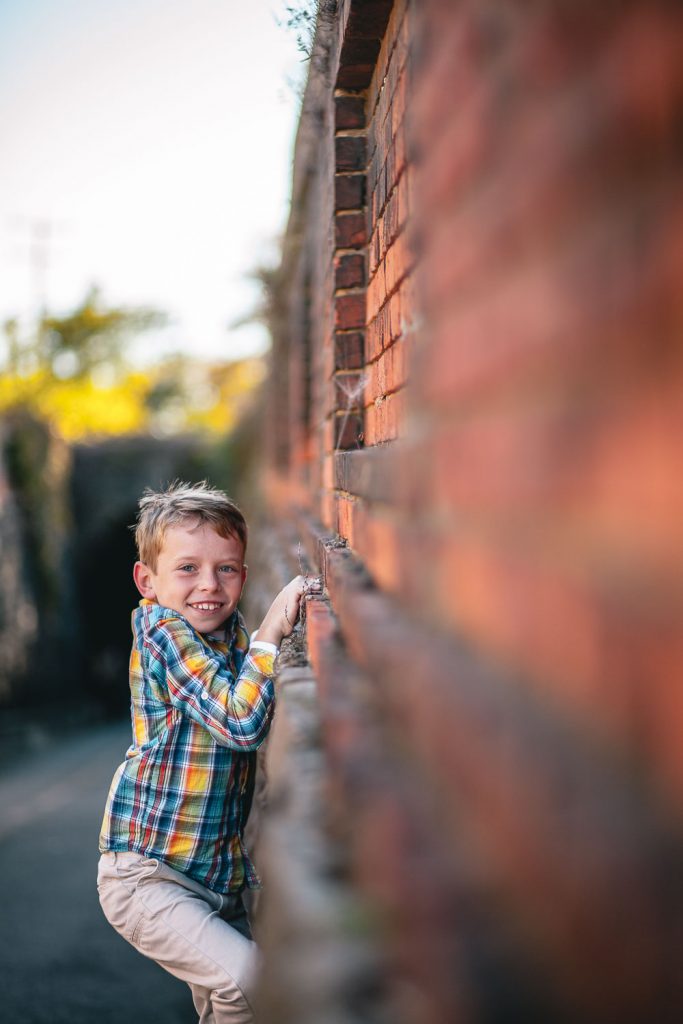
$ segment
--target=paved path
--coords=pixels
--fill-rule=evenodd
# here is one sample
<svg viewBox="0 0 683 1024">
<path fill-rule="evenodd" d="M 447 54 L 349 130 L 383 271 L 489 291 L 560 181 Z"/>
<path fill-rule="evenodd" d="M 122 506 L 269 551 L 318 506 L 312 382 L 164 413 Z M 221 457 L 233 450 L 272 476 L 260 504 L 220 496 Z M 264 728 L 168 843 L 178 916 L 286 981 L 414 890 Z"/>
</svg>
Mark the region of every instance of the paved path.
<svg viewBox="0 0 683 1024">
<path fill-rule="evenodd" d="M 129 740 L 129 724 L 100 727 L 59 742 L 47 742 L 42 751 L 24 755 L 11 770 L 6 769 L 0 778 L 0 1018 L 4 1024 L 190 1024 L 197 1019 L 187 987 L 138 954 L 112 930 L 101 913 L 96 892 L 97 839 L 106 794 L 113 771 L 122 758 Z"/>
</svg>

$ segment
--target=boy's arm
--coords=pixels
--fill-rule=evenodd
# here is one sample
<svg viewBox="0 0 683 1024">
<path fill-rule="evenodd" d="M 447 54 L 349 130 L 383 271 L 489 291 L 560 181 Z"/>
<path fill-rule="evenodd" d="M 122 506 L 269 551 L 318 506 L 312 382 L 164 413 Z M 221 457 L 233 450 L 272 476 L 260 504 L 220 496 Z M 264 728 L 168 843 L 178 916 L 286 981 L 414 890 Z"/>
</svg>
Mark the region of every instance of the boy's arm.
<svg viewBox="0 0 683 1024">
<path fill-rule="evenodd" d="M 256 750 L 264 740 L 270 726 L 275 696 L 273 677 L 275 656 L 282 638 L 291 632 L 298 615 L 301 596 L 308 591 L 320 591 L 320 580 L 306 581 L 301 575 L 290 582 L 276 597 L 254 638 L 254 643 L 246 655 L 239 675 L 235 678 L 219 657 L 210 653 L 184 619 L 172 617 L 161 620 L 145 640 L 152 662 L 152 669 L 165 681 L 172 705 L 205 728 L 220 745 L 245 751 Z"/>
<path fill-rule="evenodd" d="M 296 577 L 282 589 L 271 605 L 261 625 L 253 638 L 256 643 L 267 642 L 279 647 L 283 638 L 289 635 L 293 629 L 298 617 L 301 599 L 305 593 L 319 593 L 321 589 L 321 581 L 317 578 L 310 579 L 300 575 Z"/>
<path fill-rule="evenodd" d="M 273 679 L 274 653 L 258 650 L 247 652 L 239 675 L 235 677 L 227 668 L 222 658 L 209 652 L 189 625 L 182 618 L 169 618 L 161 621 L 148 636 L 146 644 L 151 658 L 151 671 L 163 676 L 172 706 L 206 729 L 220 745 L 243 751 L 256 750 L 264 740 L 270 725 L 275 695 Z"/>
</svg>

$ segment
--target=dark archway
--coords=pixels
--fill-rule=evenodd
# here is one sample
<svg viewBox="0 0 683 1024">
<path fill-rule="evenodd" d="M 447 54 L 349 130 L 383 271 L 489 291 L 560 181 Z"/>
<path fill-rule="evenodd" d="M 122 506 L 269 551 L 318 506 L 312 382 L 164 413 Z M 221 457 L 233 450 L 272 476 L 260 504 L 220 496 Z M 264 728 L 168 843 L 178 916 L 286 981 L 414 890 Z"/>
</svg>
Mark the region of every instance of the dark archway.
<svg viewBox="0 0 683 1024">
<path fill-rule="evenodd" d="M 136 556 L 135 543 L 129 526 L 135 520 L 136 507 L 132 504 L 128 512 L 110 523 L 81 550 L 78 569 L 78 592 L 80 596 L 84 641 L 84 662 L 85 684 L 88 694 L 102 704 L 106 713 L 111 716 L 118 716 L 126 712 L 129 706 L 128 667 L 131 643 L 130 614 L 140 598 L 132 578 L 132 569 Z"/>
</svg>

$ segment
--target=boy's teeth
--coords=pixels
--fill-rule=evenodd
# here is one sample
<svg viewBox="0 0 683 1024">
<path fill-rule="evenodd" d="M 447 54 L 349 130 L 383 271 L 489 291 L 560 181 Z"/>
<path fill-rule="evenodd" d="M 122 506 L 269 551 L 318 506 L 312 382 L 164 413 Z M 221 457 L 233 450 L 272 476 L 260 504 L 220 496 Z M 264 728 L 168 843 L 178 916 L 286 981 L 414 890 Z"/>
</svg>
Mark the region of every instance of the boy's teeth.
<svg viewBox="0 0 683 1024">
<path fill-rule="evenodd" d="M 211 611 L 218 609 L 220 606 L 220 604 L 196 604 L 192 606 L 200 610 L 204 610 Z"/>
</svg>

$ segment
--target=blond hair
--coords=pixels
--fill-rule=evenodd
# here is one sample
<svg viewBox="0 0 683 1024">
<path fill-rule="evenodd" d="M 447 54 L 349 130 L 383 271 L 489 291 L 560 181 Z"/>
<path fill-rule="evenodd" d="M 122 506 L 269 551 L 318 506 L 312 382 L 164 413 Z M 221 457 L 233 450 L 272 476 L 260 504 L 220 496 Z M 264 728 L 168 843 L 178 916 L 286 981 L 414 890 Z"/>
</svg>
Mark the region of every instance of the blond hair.
<svg viewBox="0 0 683 1024">
<path fill-rule="evenodd" d="M 148 487 L 139 502 L 139 511 L 134 530 L 139 560 L 156 572 L 158 556 L 163 546 L 166 531 L 170 528 L 192 520 L 210 525 L 219 535 L 226 538 L 235 536 L 240 540 L 245 551 L 247 543 L 247 524 L 242 513 L 223 491 L 210 487 L 206 481 L 190 484 L 176 480 L 165 491 L 156 492 Z"/>
</svg>

